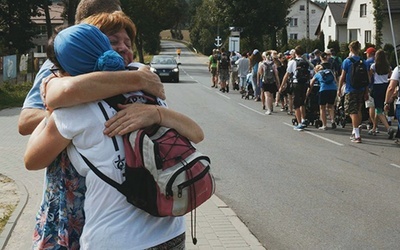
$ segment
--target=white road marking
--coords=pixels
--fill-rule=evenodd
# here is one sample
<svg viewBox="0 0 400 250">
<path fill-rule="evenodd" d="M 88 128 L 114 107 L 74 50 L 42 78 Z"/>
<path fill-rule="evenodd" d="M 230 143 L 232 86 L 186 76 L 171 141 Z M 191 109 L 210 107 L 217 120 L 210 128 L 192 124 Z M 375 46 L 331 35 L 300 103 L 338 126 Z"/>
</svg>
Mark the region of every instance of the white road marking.
<svg viewBox="0 0 400 250">
<path fill-rule="evenodd" d="M 399 168 L 400 168 L 400 166 L 396 164 L 393 163 L 389 165 Z"/>
<path fill-rule="evenodd" d="M 223 97 L 225 97 L 227 99 L 231 99 L 231 98 L 224 94 L 218 91 L 216 91 L 216 93 Z"/>
<path fill-rule="evenodd" d="M 265 113 L 260 112 L 243 104 L 242 103 L 238 103 L 239 105 L 243 107 L 252 111 L 261 115 L 265 115 Z"/>
<path fill-rule="evenodd" d="M 330 139 L 324 137 L 309 131 L 302 131 L 304 132 L 314 136 L 321 139 L 334 144 L 340 146 L 344 146 L 344 144 L 339 143 Z M 288 126 L 293 127 L 293 126 L 294 125 L 290 124 L 284 122 L 284 124 Z"/>
</svg>

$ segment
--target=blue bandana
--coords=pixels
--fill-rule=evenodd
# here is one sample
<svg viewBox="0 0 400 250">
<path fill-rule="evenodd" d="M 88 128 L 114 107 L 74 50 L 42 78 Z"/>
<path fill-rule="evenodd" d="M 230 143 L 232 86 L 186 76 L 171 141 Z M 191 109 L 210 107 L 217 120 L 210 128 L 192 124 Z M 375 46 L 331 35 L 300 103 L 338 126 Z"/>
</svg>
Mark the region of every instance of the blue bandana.
<svg viewBox="0 0 400 250">
<path fill-rule="evenodd" d="M 80 24 L 72 26 L 61 31 L 56 37 L 54 41 L 54 48 L 56 57 L 63 69 L 72 76 L 83 74 L 95 71 L 111 71 L 124 70 L 125 66 L 123 58 L 116 52 L 112 48 L 108 38 L 95 26 L 87 24 Z"/>
</svg>

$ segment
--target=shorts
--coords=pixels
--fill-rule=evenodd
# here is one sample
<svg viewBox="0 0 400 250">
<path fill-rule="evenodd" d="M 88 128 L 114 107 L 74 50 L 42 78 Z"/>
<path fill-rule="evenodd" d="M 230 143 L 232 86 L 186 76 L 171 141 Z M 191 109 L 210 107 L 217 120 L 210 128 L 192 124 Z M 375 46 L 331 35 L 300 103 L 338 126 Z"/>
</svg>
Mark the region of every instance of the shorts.
<svg viewBox="0 0 400 250">
<path fill-rule="evenodd" d="M 374 98 L 375 108 L 378 108 L 383 109 L 384 107 L 384 103 L 386 95 L 386 91 L 388 87 L 388 83 L 384 83 L 382 84 L 374 84 L 373 87 L 373 92 L 372 94 Z"/>
<path fill-rule="evenodd" d="M 305 105 L 306 93 L 308 85 L 309 84 L 300 84 L 294 83 L 293 86 L 293 96 L 294 94 L 293 101 L 293 105 L 294 109 L 300 108 L 300 107 Z"/>
<path fill-rule="evenodd" d="M 227 69 L 220 69 L 219 73 L 219 77 L 221 82 L 225 82 L 229 81 L 229 70 Z"/>
<path fill-rule="evenodd" d="M 347 115 L 354 114 L 358 114 L 361 109 L 361 105 L 365 104 L 364 103 L 364 91 L 359 91 L 355 92 L 351 92 L 346 94 L 345 97 L 344 105 L 345 109 Z"/>
<path fill-rule="evenodd" d="M 266 91 L 272 93 L 274 96 L 278 90 L 276 84 L 276 83 L 271 84 L 265 83 L 263 83 L 262 87 L 264 91 Z"/>
<path fill-rule="evenodd" d="M 216 68 L 211 68 L 211 73 L 214 78 L 217 74 L 217 68 L 215 67 Z"/>
<path fill-rule="evenodd" d="M 325 90 L 327 91 L 323 91 L 319 92 L 319 105 L 327 105 L 325 104 L 333 105 L 335 103 L 337 92 L 336 90 Z"/>
</svg>

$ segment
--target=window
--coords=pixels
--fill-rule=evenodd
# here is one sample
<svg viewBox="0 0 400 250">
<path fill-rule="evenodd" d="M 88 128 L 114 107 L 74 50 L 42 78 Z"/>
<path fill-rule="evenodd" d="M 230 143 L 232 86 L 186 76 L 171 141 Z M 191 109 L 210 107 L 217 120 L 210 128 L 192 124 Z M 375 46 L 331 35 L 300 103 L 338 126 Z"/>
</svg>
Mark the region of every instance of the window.
<svg viewBox="0 0 400 250">
<path fill-rule="evenodd" d="M 311 11 L 311 14 L 315 14 L 316 12 L 315 8 L 314 10 L 313 8 Z"/>
<path fill-rule="evenodd" d="M 360 17 L 366 17 L 367 13 L 367 5 L 365 4 L 361 4 L 360 7 Z"/>
<path fill-rule="evenodd" d="M 332 41 L 332 36 L 330 34 L 328 37 L 329 42 L 330 41 Z"/>
<path fill-rule="evenodd" d="M 36 48 L 36 52 L 39 53 L 46 53 L 46 50 L 44 45 L 37 45 Z"/>
<path fill-rule="evenodd" d="M 297 40 L 298 38 L 297 34 L 290 34 L 289 37 L 291 40 Z"/>
<path fill-rule="evenodd" d="M 299 11 L 300 10 L 301 11 L 305 11 L 305 5 L 300 5 Z"/>
<path fill-rule="evenodd" d="M 296 18 L 292 18 L 291 17 L 289 26 L 292 27 L 297 27 L 298 25 L 298 19 Z"/>
<path fill-rule="evenodd" d="M 332 25 L 332 16 L 328 16 L 328 27 L 331 27 Z"/>
<path fill-rule="evenodd" d="M 365 33 L 365 43 L 371 43 L 372 42 L 371 40 L 372 34 L 371 36 L 372 32 L 370 30 L 366 30 Z"/>
</svg>

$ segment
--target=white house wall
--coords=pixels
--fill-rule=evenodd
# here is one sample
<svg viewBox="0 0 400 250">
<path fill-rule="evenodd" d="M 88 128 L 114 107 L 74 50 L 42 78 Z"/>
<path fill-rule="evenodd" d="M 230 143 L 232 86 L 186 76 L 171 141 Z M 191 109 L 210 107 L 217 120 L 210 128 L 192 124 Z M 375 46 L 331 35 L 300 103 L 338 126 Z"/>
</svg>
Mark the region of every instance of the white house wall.
<svg viewBox="0 0 400 250">
<path fill-rule="evenodd" d="M 306 4 L 306 0 L 300 0 L 295 2 L 293 6 L 292 6 L 288 15 L 289 18 L 297 18 L 298 22 L 297 27 L 291 27 L 290 24 L 287 28 L 289 38 L 290 40 L 290 34 L 297 34 L 297 39 L 300 40 L 307 37 L 307 25 Z M 315 34 L 317 28 L 320 20 L 323 13 L 323 9 L 318 7 L 310 2 L 309 7 L 309 29 L 310 39 L 317 39 L 317 36 Z M 300 5 L 305 5 L 305 11 L 300 11 Z M 313 15 L 312 13 L 314 9 L 315 13 Z"/>
<path fill-rule="evenodd" d="M 362 0 L 354 0 L 348 15 L 347 25 L 348 35 L 352 30 L 356 30 L 356 37 L 348 36 L 348 42 L 352 42 L 349 40 L 357 40 L 363 45 L 365 45 L 365 31 L 371 31 L 371 35 L 372 43 L 375 43 L 375 28 L 373 10 L 373 6 L 372 1 Z M 367 13 L 365 17 L 360 17 L 360 4 L 367 4 Z"/>
</svg>

